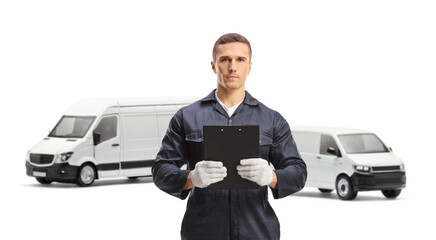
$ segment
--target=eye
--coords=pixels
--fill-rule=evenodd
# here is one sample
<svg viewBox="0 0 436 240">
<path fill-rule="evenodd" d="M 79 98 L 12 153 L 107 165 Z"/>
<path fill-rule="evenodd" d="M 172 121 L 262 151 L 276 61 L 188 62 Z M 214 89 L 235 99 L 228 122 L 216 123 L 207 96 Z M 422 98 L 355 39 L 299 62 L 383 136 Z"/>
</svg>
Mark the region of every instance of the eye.
<svg viewBox="0 0 436 240">
<path fill-rule="evenodd" d="M 245 60 L 245 58 L 240 57 L 239 59 L 238 57 L 238 62 L 244 62 Z"/>
<path fill-rule="evenodd" d="M 229 61 L 229 58 L 223 58 L 222 57 L 221 62 L 224 62 Z"/>
</svg>

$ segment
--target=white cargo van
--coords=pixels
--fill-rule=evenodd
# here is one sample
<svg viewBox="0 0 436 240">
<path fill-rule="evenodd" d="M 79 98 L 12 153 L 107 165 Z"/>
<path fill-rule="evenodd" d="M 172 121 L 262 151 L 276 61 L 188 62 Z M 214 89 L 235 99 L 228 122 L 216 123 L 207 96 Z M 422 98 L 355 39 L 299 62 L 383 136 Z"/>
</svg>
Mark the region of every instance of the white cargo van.
<svg viewBox="0 0 436 240">
<path fill-rule="evenodd" d="M 406 178 L 404 164 L 375 134 L 368 131 L 353 129 L 325 127 L 302 127 L 292 127 L 292 132 L 298 148 L 307 166 L 308 176 L 306 186 L 318 188 L 321 192 L 326 193 L 330 192 L 335 188 L 340 199 L 349 200 L 356 198 L 358 191 L 380 190 L 386 198 L 395 198 L 401 193 L 401 189 L 406 186 Z"/>
<path fill-rule="evenodd" d="M 154 162 L 163 137 L 166 132 L 170 120 L 177 110 L 194 101 L 190 99 L 178 99 L 96 99 L 82 100 L 71 106 L 65 113 L 49 135 L 32 147 L 28 152 L 26 162 L 26 171 L 28 176 L 35 177 L 37 181 L 43 184 L 48 184 L 54 181 L 76 183 L 80 186 L 90 186 L 96 179 L 114 177 L 126 177 L 133 178 L 151 175 L 151 167 Z"/>
</svg>

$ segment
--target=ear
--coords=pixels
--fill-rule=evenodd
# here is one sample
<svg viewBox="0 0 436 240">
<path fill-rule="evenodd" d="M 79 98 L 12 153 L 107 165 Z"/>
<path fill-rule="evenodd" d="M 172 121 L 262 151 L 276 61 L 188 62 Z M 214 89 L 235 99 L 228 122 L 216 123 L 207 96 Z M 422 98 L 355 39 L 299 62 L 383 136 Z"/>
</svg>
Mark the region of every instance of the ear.
<svg viewBox="0 0 436 240">
<path fill-rule="evenodd" d="M 217 73 L 216 68 L 214 62 L 215 61 L 211 61 L 212 70 L 213 70 L 215 74 Z"/>
<path fill-rule="evenodd" d="M 251 71 L 251 68 L 252 62 L 250 62 L 249 65 L 248 74 L 247 74 L 248 76 Z"/>
</svg>

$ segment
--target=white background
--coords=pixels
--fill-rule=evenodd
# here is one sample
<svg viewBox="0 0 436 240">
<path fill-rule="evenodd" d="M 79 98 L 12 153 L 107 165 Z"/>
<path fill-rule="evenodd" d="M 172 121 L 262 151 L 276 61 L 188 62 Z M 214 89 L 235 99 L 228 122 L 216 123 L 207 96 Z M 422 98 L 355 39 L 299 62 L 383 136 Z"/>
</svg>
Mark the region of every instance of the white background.
<svg viewBox="0 0 436 240">
<path fill-rule="evenodd" d="M 70 184 L 55 183 L 45 187 L 25 175 L 24 160 L 28 149 L 49 132 L 68 106 L 81 99 L 99 97 L 192 96 L 200 98 L 208 94 L 217 84 L 210 66 L 212 47 L 216 39 L 224 33 L 237 32 L 247 37 L 253 48 L 252 70 L 245 87 L 250 93 L 268 106 L 281 112 L 291 125 L 321 125 L 362 128 L 373 131 L 405 161 L 408 180 L 407 187 L 396 200 L 386 200 L 380 192 L 361 192 L 353 202 L 340 201 L 335 193 L 322 195 L 315 189 L 306 189 L 293 196 L 278 200 L 269 199 L 280 219 L 282 239 L 357 239 L 434 238 L 434 222 L 435 124 L 435 87 L 430 82 L 436 80 L 436 9 L 434 1 L 271 1 L 267 4 L 262 1 L 23 1 L 0 2 L 0 38 L 1 156 L 0 239 L 178 239 L 186 202 L 170 196 L 156 188 L 149 178 L 131 182 L 123 179 L 99 181 L 91 188 L 80 188 Z"/>
</svg>

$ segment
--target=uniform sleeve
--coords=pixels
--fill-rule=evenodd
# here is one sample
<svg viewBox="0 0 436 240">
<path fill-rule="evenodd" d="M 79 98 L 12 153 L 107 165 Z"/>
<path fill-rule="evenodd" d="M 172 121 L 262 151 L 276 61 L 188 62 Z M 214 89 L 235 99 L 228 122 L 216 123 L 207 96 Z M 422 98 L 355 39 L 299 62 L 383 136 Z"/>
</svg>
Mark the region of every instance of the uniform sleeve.
<svg viewBox="0 0 436 240">
<path fill-rule="evenodd" d="M 167 132 L 162 141 L 161 147 L 157 155 L 156 160 L 152 168 L 152 172 L 153 180 L 156 186 L 167 193 L 179 198 L 184 199 L 188 196 L 189 190 L 182 191 L 187 179 L 190 170 L 182 170 L 179 168 L 186 163 L 187 158 L 186 145 L 184 137 L 182 112 L 180 109 L 173 117 L 170 122 Z"/>
<path fill-rule="evenodd" d="M 276 199 L 285 197 L 301 190 L 305 185 L 307 174 L 306 165 L 302 159 L 298 151 L 289 126 L 285 119 L 277 112 L 274 121 L 274 133 L 270 160 L 274 167 L 277 178 L 277 189 L 272 189 L 273 197 Z"/>
</svg>

